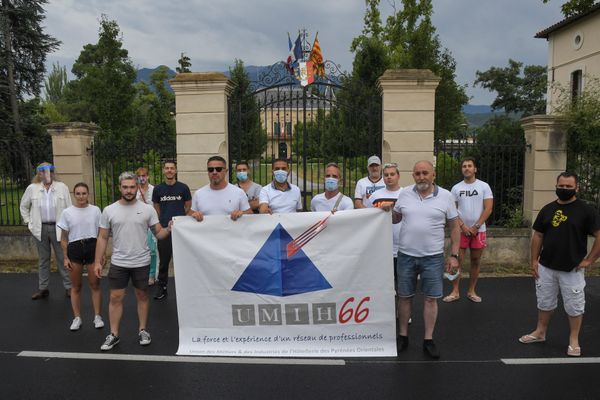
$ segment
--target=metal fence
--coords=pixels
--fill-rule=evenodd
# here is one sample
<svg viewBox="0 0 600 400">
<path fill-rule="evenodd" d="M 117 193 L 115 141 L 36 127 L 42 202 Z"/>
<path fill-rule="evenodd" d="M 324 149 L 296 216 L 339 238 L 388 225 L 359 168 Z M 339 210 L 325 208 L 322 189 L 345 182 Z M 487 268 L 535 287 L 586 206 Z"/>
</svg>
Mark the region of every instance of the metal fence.
<svg viewBox="0 0 600 400">
<path fill-rule="evenodd" d="M 449 190 L 457 183 L 463 179 L 461 171 L 461 160 L 465 157 L 474 157 L 477 164 L 477 178 L 488 183 L 494 195 L 494 204 L 493 211 L 487 223 L 489 225 L 512 227 L 523 226 L 523 188 L 525 144 L 523 140 L 503 144 L 479 142 L 476 136 L 458 139 L 437 139 L 435 143 L 436 171 L 436 180 L 437 184 Z"/>
<path fill-rule="evenodd" d="M 174 138 L 159 144 L 146 142 L 142 139 L 135 141 L 129 141 L 104 140 L 100 137 L 96 137 L 93 142 L 94 180 L 95 191 L 94 202 L 101 209 L 120 198 L 120 193 L 118 183 L 118 178 L 121 173 L 126 171 L 135 172 L 140 167 L 145 167 L 148 171 L 150 184 L 155 185 L 163 181 L 162 162 L 176 159 L 176 152 Z"/>
<path fill-rule="evenodd" d="M 600 155 L 592 152 L 576 154 L 569 152 L 567 154 L 567 170 L 575 172 L 578 176 L 579 180 L 579 190 L 578 197 L 586 201 L 591 204 L 600 211 Z"/>
<path fill-rule="evenodd" d="M 25 190 L 30 183 L 33 175 L 35 166 L 45 161 L 52 162 L 52 145 L 50 135 L 46 137 L 36 138 L 36 140 L 27 140 L 17 143 L 4 140 L 0 140 L 0 226 L 17 226 L 23 224 L 19 209 L 20 202 Z"/>
</svg>

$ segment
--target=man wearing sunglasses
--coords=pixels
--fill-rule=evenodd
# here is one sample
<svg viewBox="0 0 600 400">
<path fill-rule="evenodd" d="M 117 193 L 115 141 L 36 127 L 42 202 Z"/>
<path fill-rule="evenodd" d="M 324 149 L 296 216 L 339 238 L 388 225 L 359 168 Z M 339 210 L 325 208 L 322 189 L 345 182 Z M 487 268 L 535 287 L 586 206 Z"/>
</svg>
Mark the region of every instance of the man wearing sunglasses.
<svg viewBox="0 0 600 400">
<path fill-rule="evenodd" d="M 220 156 L 213 156 L 208 159 L 207 168 L 209 176 L 209 184 L 197 190 L 192 197 L 191 215 L 198 221 L 202 221 L 205 215 L 230 215 L 230 218 L 235 221 L 244 214 L 252 214 L 252 210 L 249 205 L 247 197 L 244 191 L 238 187 L 229 183 L 226 178 L 228 173 L 225 159 Z"/>
<path fill-rule="evenodd" d="M 302 210 L 301 195 L 300 189 L 287 181 L 289 173 L 289 166 L 287 160 L 283 159 L 275 159 L 272 164 L 273 181 L 262 188 L 259 198 L 259 212 L 264 214 L 281 213 L 290 213 Z"/>
</svg>

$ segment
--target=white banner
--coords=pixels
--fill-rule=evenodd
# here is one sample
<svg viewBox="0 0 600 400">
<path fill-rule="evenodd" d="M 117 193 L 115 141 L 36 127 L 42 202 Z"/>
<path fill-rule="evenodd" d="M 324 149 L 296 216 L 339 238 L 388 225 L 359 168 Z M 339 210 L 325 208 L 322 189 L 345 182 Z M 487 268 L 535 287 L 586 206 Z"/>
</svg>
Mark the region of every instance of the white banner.
<svg viewBox="0 0 600 400">
<path fill-rule="evenodd" d="M 245 356 L 254 357 L 309 357 L 396 356 L 391 215 L 378 209 L 362 209 L 332 213 L 320 212 L 265 215 L 246 215 L 234 222 L 227 216 L 208 216 L 200 223 L 189 217 L 178 217 L 173 225 L 173 244 L 179 327 L 179 355 Z"/>
</svg>

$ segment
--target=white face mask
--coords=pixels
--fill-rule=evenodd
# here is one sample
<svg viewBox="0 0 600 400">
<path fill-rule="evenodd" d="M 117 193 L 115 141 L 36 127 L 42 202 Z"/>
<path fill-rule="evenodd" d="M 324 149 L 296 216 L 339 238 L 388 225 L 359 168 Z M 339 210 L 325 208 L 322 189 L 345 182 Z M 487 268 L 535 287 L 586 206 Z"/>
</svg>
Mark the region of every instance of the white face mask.
<svg viewBox="0 0 600 400">
<path fill-rule="evenodd" d="M 287 181 L 288 173 L 287 171 L 281 170 L 277 170 L 273 172 L 275 180 L 279 183 L 283 183 Z"/>
</svg>

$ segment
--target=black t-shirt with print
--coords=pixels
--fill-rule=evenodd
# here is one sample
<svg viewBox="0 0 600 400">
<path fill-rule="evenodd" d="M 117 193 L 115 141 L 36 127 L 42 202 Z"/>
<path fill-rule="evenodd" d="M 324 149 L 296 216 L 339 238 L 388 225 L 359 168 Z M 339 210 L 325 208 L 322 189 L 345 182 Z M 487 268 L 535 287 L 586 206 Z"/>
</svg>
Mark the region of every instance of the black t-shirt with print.
<svg viewBox="0 0 600 400">
<path fill-rule="evenodd" d="M 595 209 L 580 199 L 576 199 L 575 201 L 567 204 L 560 204 L 555 201 L 544 206 L 540 211 L 533 225 L 534 230 L 543 234 L 542 250 L 539 261 L 544 266 L 554 270 L 569 271 L 576 267 L 587 254 L 587 237 L 600 229 L 600 217 Z"/>
<path fill-rule="evenodd" d="M 185 215 L 185 210 L 184 206 L 185 202 L 191 200 L 191 193 L 189 187 L 182 182 L 176 181 L 173 185 L 169 185 L 163 182 L 155 186 L 152 197 L 153 203 L 158 203 L 160 207 L 159 221 L 163 227 L 167 227 L 172 217 Z"/>
</svg>

